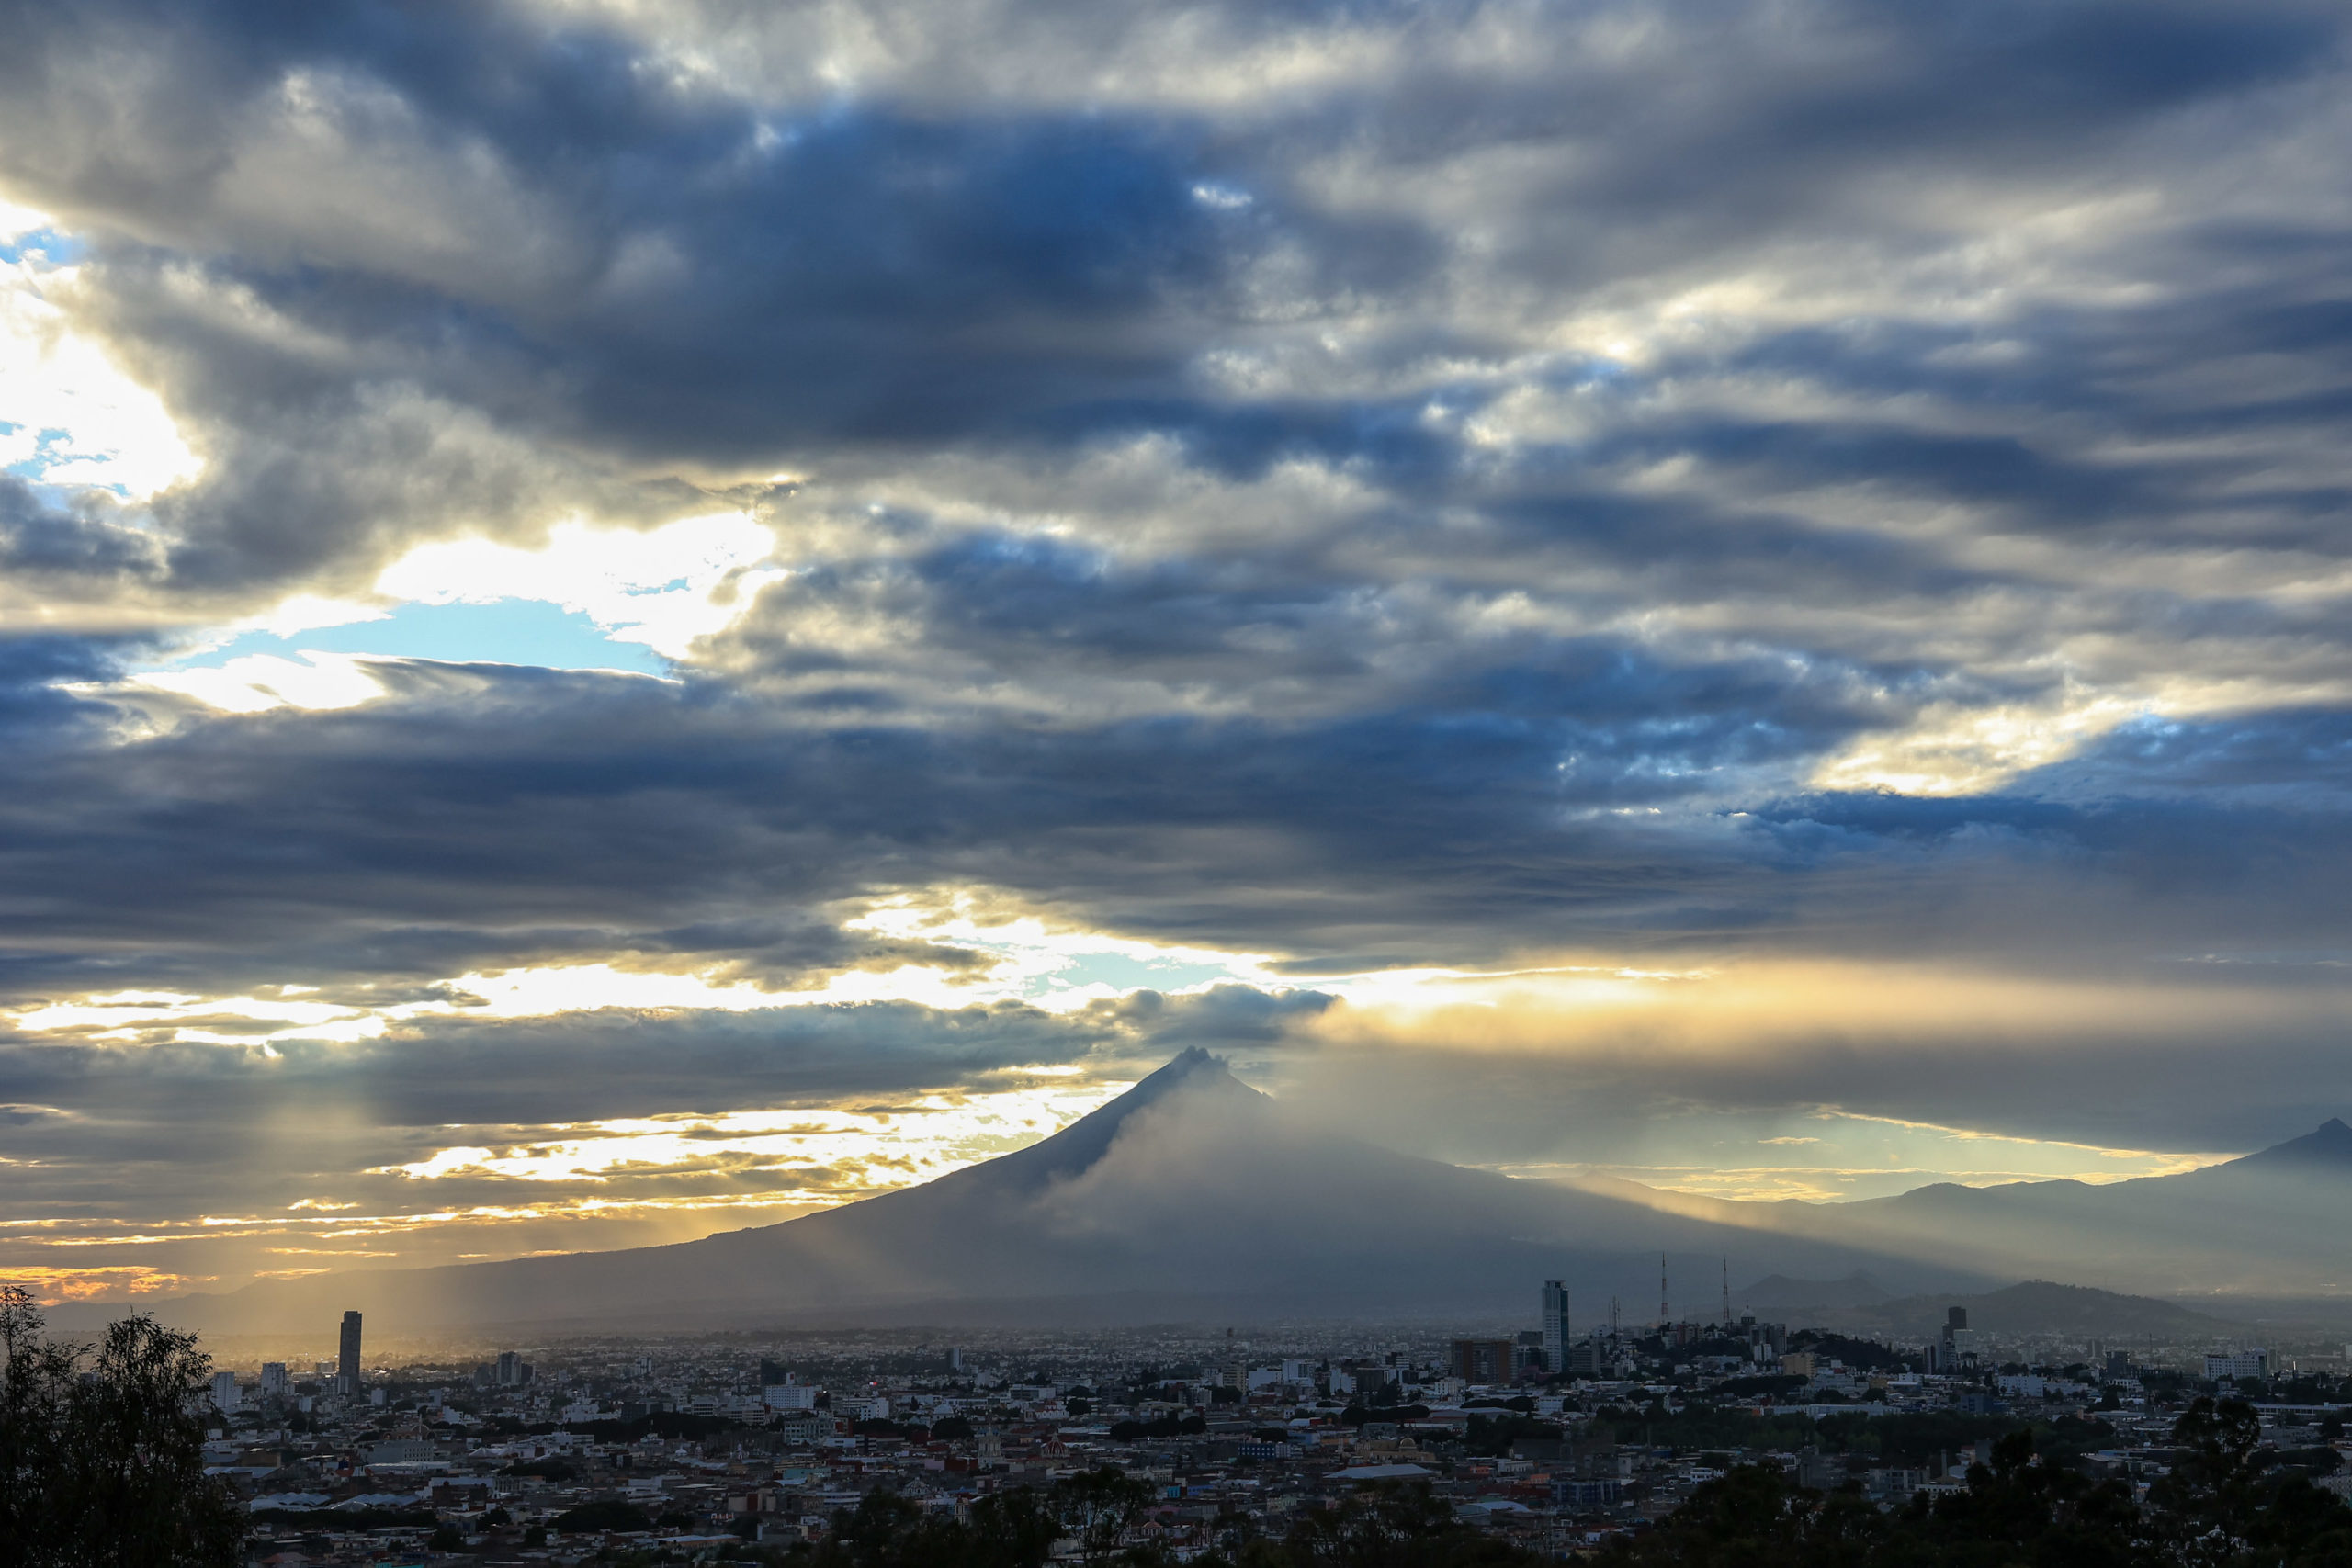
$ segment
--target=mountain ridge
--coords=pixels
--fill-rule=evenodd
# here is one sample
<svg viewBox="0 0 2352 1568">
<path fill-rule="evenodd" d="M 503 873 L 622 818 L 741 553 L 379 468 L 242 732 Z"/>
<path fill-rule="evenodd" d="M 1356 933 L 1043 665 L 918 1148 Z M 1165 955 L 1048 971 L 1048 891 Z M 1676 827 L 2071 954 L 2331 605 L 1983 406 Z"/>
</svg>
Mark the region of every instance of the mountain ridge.
<svg viewBox="0 0 2352 1568">
<path fill-rule="evenodd" d="M 1673 1276 L 1711 1280 L 1722 1269 L 1767 1274 L 1790 1288 L 1843 1288 L 1843 1300 L 1786 1304 L 1866 1311 L 1911 1295 L 1983 1292 L 2002 1280 L 2065 1278 L 2125 1297 L 2225 1287 L 2288 1255 L 2262 1229 L 2262 1217 L 2312 1211 L 2301 1240 L 2314 1269 L 2352 1268 L 2331 1218 L 2352 1168 L 2333 1153 L 2352 1133 L 2333 1118 L 2314 1134 L 2205 1171 L 2101 1187 L 2073 1181 L 1975 1189 L 1943 1183 L 1851 1204 L 1748 1203 L 1663 1191 L 1630 1182 L 1525 1180 L 1391 1151 L 1294 1117 L 1204 1048 L 1192 1047 L 1085 1117 L 1031 1145 L 918 1185 L 788 1220 L 657 1247 L 258 1281 L 233 1292 L 141 1303 L 181 1326 L 243 1332 L 331 1320 L 348 1305 L 422 1328 L 529 1323 L 728 1325 L 861 1318 L 953 1323 L 961 1304 L 1001 1324 L 1019 1319 L 1023 1301 L 1058 1322 L 1086 1321 L 1090 1307 L 1128 1322 L 1153 1299 L 1220 1303 L 1222 1314 L 1357 1315 L 1523 1312 L 1538 1281 L 1559 1277 L 1580 1301 L 1649 1299 L 1663 1252 Z"/>
</svg>

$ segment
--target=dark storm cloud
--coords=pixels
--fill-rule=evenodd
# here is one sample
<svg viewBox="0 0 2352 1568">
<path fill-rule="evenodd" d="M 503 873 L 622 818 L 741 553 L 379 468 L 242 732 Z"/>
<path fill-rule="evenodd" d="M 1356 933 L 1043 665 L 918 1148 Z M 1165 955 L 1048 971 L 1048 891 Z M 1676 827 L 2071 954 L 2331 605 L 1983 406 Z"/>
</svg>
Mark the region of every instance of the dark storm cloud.
<svg viewBox="0 0 2352 1568">
<path fill-rule="evenodd" d="M 1675 903 L 1722 881 L 1743 857 L 1735 850 L 1689 850 L 1679 871 L 1655 862 L 1660 843 L 1571 818 L 1577 811 L 1691 797 L 1720 770 L 1819 744 L 1821 728 L 1851 723 L 1829 695 L 1776 687 L 1769 669 L 1657 669 L 1619 647 L 1563 645 L 1515 668 L 1462 674 L 1410 707 L 1313 727 L 1173 716 L 1072 730 L 1006 728 L 985 721 L 810 723 L 707 685 L 421 666 L 406 698 L 346 712 L 219 718 L 131 745 L 66 751 L 15 773 L 0 805 L 15 910 L 9 983 L 18 993 L 183 985 L 206 992 L 265 983 L 424 982 L 467 970 L 616 954 L 736 963 L 774 978 L 910 956 L 912 946 L 833 928 L 826 908 L 894 889 L 974 881 L 1030 892 L 1170 937 L 1394 947 L 1418 928 L 1434 951 L 1484 944 L 1523 924 L 1522 942 L 1572 938 L 1596 921 L 1668 919 Z M 1630 917 L 1623 901 L 1643 865 L 1656 874 Z M 1248 864 L 1280 875 L 1231 881 Z"/>
<path fill-rule="evenodd" d="M 213 998 L 294 985 L 334 1005 L 454 1004 L 453 976 L 537 964 L 606 963 L 791 987 L 916 962 L 971 974 L 987 955 L 850 925 L 879 897 L 978 887 L 1075 927 L 1267 954 L 1295 975 L 1568 952 L 1971 960 L 2118 987 L 2170 964 L 2346 950 L 2344 419 L 2352 400 L 2352 218 L 2340 204 L 2344 13 L 2327 5 L 1237 6 L 992 5 L 826 9 L 103 4 L 0 14 L 0 180 L 87 247 L 55 307 L 163 395 L 206 468 L 149 502 L 61 502 L 0 479 L 0 587 L 125 640 L 0 644 L 0 1001 L 160 987 Z M 69 1112 L 14 1124 L 107 1203 L 105 1161 L 172 1162 L 232 1183 L 243 1104 L 290 1120 L 363 1104 L 374 1163 L 422 1156 L 439 1123 L 621 1114 L 979 1083 L 1044 1063 L 1108 1069 L 1194 1040 L 1284 1052 L 1320 1004 L 1233 991 L 1059 1018 L 1020 1008 L 410 1021 L 357 1046 L 175 1043 L 181 1026 L 243 1039 L 262 1026 L 224 1009 L 101 1041 L 95 1022 L 8 1049 L 0 1099 Z M 742 507 L 774 530 L 785 575 L 667 682 L 507 668 L 378 664 L 385 699 L 338 712 L 210 713 L 123 680 L 136 637 L 232 619 L 295 592 L 356 593 L 419 540 L 482 534 L 534 544 L 570 515 L 633 525 Z M 1826 1036 L 1715 1080 L 1726 1101 L 1806 1104 L 1839 1082 L 1890 1115 L 1939 1094 L 1995 1119 L 1996 1072 L 1956 1087 Z M 2325 1043 L 2293 1021 L 2225 1095 L 2155 1070 L 2181 1140 L 2238 1138 Z M 2070 1059 L 2069 1104 L 2130 1057 L 2120 1034 Z M 1689 1089 L 1656 1064 L 1609 1103 L 1656 1107 Z M 327 1171 L 336 1122 L 288 1170 Z"/>
<path fill-rule="evenodd" d="M 2334 817 L 2110 799 L 1823 797 L 1727 818 L 1726 782 L 1816 750 L 1860 722 L 1839 696 L 1772 665 L 1660 668 L 1619 647 L 1567 644 L 1435 682 L 1391 711 L 1314 725 L 1194 716 L 1073 728 L 800 718 L 707 685 L 421 666 L 407 697 L 342 713 L 224 717 L 126 747 L 63 750 L 18 768 L 1 804 L 16 995 L 182 986 L 203 994 L 300 982 L 348 1004 L 391 1000 L 453 974 L 569 960 L 712 965 L 788 987 L 835 969 L 972 956 L 839 927 L 864 901 L 893 891 L 978 884 L 1029 897 L 1096 928 L 1311 958 L 1371 953 L 1462 963 L 1497 953 L 1630 942 L 1666 949 L 1724 941 L 1802 952 L 1823 941 L 1883 953 L 1940 930 L 1952 950 L 2030 953 L 2087 906 L 2132 896 L 2064 953 L 2158 941 L 2211 946 L 2231 931 L 2346 938 L 2334 886 L 2352 846 Z M 2035 918 L 2005 907 L 2018 879 L 2050 884 L 2061 912 Z"/>
<path fill-rule="evenodd" d="M 72 594 L 78 579 L 95 579 L 103 585 L 117 578 L 147 576 L 160 568 L 160 553 L 153 535 L 102 515 L 103 498 L 88 495 L 68 508 L 47 502 L 31 485 L 13 476 L 0 472 L 0 570 L 21 580 L 33 579 Z"/>
<path fill-rule="evenodd" d="M 518 1020 L 434 1017 L 401 1025 L 381 1039 L 346 1043 L 285 1040 L 273 1046 L 13 1043 L 5 1050 L 9 1092 L 67 1115 L 78 1110 L 161 1120 L 186 1107 L 232 1120 L 240 1099 L 276 1115 L 356 1111 L 376 1125 L 428 1128 L 467 1123 L 528 1126 L 618 1117 L 719 1112 L 741 1105 L 834 1105 L 897 1095 L 971 1091 L 1025 1080 L 1034 1067 L 1081 1064 L 1107 1077 L 1147 1070 L 1204 1037 L 1264 1043 L 1327 1003 L 1309 992 L 1275 998 L 1245 987 L 1225 987 L 1197 997 L 1145 992 L 1059 1015 L 1013 1001 L 952 1010 L 900 1003 L 832 1004 L 735 1012 L 621 1009 Z"/>
<path fill-rule="evenodd" d="M 1203 396 L 1193 371 L 1204 347 L 1272 348 L 1322 322 L 1350 333 L 1363 366 L 1499 362 L 1524 351 L 1487 299 L 1538 288 L 1564 300 L 1830 231 L 1905 255 L 1950 226 L 1878 183 L 1983 181 L 2049 192 L 2154 170 L 2143 136 L 2170 115 L 2307 76 L 2332 58 L 2338 17 L 2323 6 L 1973 6 L 1928 15 L 1824 5 L 1767 17 L 1735 6 L 1647 6 L 1623 18 L 1677 44 L 1614 63 L 1529 17 L 1490 17 L 1552 69 L 1496 74 L 1444 49 L 1227 107 L 1132 104 L 1084 86 L 1152 11 L 1007 10 L 994 54 L 935 60 L 957 23 L 908 8 L 899 50 L 855 96 L 814 90 L 802 62 L 762 102 L 660 65 L 652 40 L 515 6 L 146 7 L 33 7 L 17 17 L 5 141 L 12 178 L 96 234 L 89 314 L 113 331 L 218 448 L 213 475 L 170 507 L 191 581 L 285 575 L 432 530 L 453 511 L 520 526 L 532 491 L 631 511 L 627 469 L 804 461 L 857 441 L 1076 440 L 1140 429 L 1176 434 L 1208 465 L 1240 472 L 1283 453 L 1369 460 L 1406 479 L 1444 472 L 1449 442 L 1400 416 L 1433 389 Z M 2068 506 L 2057 463 L 2007 438 L 1889 429 L 1860 437 L 1783 425 L 1720 455 L 1833 463 Z M 1207 14 L 1238 43 L 1472 27 L 1470 7 Z M 1519 147 L 1555 152 L 1442 214 L 1421 187 L 1456 164 Z M 1058 28 L 1068 80 L 1000 86 L 1031 33 Z M 1336 203 L 1310 170 L 1351 158 L 1393 197 Z M 760 28 L 735 17 L 724 37 L 756 51 Z M 1474 260 L 1452 228 L 1481 232 Z"/>
</svg>

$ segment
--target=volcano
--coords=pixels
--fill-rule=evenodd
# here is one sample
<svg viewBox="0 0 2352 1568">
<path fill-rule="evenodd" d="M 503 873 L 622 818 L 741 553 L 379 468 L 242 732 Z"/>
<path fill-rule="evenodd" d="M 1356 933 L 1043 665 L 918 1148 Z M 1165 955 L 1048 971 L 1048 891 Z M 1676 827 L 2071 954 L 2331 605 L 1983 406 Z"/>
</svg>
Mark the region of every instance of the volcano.
<svg viewBox="0 0 2352 1568">
<path fill-rule="evenodd" d="M 1684 1310 L 1709 1315 L 1725 1267 L 1743 1279 L 1777 1270 L 1832 1278 L 1867 1267 L 1875 1278 L 1909 1291 L 1994 1282 L 1926 1260 L 1903 1260 L 1691 1212 L 1693 1201 L 1631 1184 L 1529 1181 L 1398 1154 L 1308 1123 L 1234 1077 L 1222 1060 L 1197 1047 L 1179 1056 L 1116 1099 L 1041 1143 L 928 1182 L 790 1221 L 670 1246 L 410 1270 L 376 1270 L 261 1282 L 234 1292 L 156 1303 L 164 1320 L 217 1333 L 309 1330 L 356 1306 L 386 1333 L 532 1325 L 548 1329 L 738 1327 L 792 1325 L 1118 1324 L 1340 1317 L 1526 1314 L 1542 1280 L 1564 1279 L 1579 1301 L 1649 1300 L 1661 1257 L 1695 1289 Z M 1706 1211 L 1767 1210 L 1771 1206 L 1710 1204 Z"/>
<path fill-rule="evenodd" d="M 1715 1201 L 1613 1179 L 1528 1180 L 1408 1156 L 1331 1131 L 1238 1080 L 1222 1059 L 1196 1047 L 1052 1137 L 934 1180 L 786 1222 L 663 1247 L 264 1281 L 230 1293 L 153 1303 L 163 1320 L 215 1333 L 311 1332 L 355 1306 L 384 1332 L 738 1328 L 801 1325 L 1095 1325 L 1329 1318 L 1408 1320 L 1527 1318 L 1541 1280 L 1563 1280 L 1590 1322 L 1614 1297 L 1646 1320 L 1664 1258 L 1675 1315 L 1716 1316 L 1725 1279 L 1757 1280 L 1755 1306 L 1770 1314 L 1800 1281 L 1865 1282 L 1876 1298 L 1978 1291 L 2021 1279 L 2055 1280 L 2136 1293 L 2244 1291 L 2252 1280 L 2277 1294 L 2352 1268 L 2337 1217 L 2352 1190 L 2352 1128 L 2333 1120 L 2311 1134 L 2218 1167 L 2101 1186 L 2062 1180 L 1973 1189 L 1940 1183 L 1891 1199 L 1829 1204 Z"/>
</svg>

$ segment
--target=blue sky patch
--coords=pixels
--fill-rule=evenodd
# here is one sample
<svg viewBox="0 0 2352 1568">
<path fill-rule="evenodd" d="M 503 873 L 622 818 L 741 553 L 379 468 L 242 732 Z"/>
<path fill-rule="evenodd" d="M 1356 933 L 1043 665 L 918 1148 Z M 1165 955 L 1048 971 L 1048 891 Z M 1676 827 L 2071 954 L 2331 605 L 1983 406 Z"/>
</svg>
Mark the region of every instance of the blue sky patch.
<svg viewBox="0 0 2352 1568">
<path fill-rule="evenodd" d="M 485 604 L 405 604 L 384 619 L 306 631 L 285 637 L 257 629 L 198 657 L 198 665 L 213 668 L 232 658 L 256 653 L 288 656 L 304 651 L 363 653 L 458 662 L 493 662 L 558 669 L 607 669 L 657 675 L 668 673 L 668 662 L 643 644 L 611 640 L 589 616 L 537 600 L 503 599 Z"/>
</svg>

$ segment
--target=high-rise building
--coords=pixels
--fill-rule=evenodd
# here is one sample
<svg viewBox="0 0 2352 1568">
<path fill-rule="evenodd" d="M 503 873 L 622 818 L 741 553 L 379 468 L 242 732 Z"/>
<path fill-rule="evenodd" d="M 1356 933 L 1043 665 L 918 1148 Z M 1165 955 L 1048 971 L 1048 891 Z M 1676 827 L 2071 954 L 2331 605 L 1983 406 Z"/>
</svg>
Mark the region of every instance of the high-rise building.
<svg viewBox="0 0 2352 1568">
<path fill-rule="evenodd" d="M 533 1381 L 534 1370 L 530 1364 L 522 1362 L 518 1352 L 510 1350 L 500 1353 L 496 1360 L 493 1379 L 495 1385 L 503 1388 L 513 1388 L 527 1385 Z"/>
<path fill-rule="evenodd" d="M 1967 1308 L 1954 1305 L 1948 1308 L 1947 1323 L 1942 1329 L 1934 1370 L 1948 1373 L 1957 1371 L 1972 1364 L 1976 1353 L 1976 1335 L 1969 1327 Z"/>
<path fill-rule="evenodd" d="M 1570 1339 L 1569 1292 L 1562 1280 L 1545 1280 L 1542 1291 L 1540 1325 L 1545 1368 L 1555 1373 L 1566 1370 L 1566 1353 Z"/>
<path fill-rule="evenodd" d="M 262 1367 L 259 1392 L 264 1399 L 282 1399 L 289 1393 L 290 1386 L 287 1365 L 281 1362 L 268 1362 Z"/>
<path fill-rule="evenodd" d="M 1514 1381 L 1514 1342 L 1510 1339 L 1456 1339 L 1452 1342 L 1450 1359 L 1452 1374 L 1468 1383 L 1480 1384 L 1508 1383 Z"/>
<path fill-rule="evenodd" d="M 242 1402 L 234 1371 L 223 1371 L 215 1374 L 211 1381 L 211 1399 L 214 1405 L 223 1414 L 232 1413 L 240 1408 Z"/>
<path fill-rule="evenodd" d="M 351 1396 L 358 1392 L 362 1379 L 362 1314 L 352 1309 L 342 1315 L 336 1380 L 338 1393 Z"/>
</svg>

